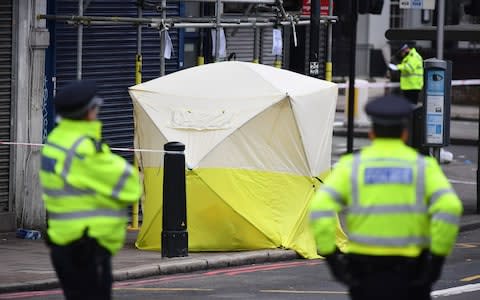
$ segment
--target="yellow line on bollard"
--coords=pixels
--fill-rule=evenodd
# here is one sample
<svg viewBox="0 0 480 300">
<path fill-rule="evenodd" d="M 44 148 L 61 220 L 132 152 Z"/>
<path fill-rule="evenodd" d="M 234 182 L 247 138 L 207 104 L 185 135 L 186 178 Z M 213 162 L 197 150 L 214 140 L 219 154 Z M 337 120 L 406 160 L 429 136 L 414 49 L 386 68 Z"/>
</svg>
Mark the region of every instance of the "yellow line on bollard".
<svg viewBox="0 0 480 300">
<path fill-rule="evenodd" d="M 136 84 L 140 84 L 142 81 L 142 55 L 137 54 L 136 56 L 135 69 L 135 82 Z"/>
<path fill-rule="evenodd" d="M 278 68 L 282 68 L 282 61 L 278 59 L 277 58 L 274 62 L 274 67 Z"/>
<path fill-rule="evenodd" d="M 325 65 L 325 77 L 326 81 L 332 81 L 332 68 L 333 70 L 332 62 L 327 62 Z"/>
</svg>

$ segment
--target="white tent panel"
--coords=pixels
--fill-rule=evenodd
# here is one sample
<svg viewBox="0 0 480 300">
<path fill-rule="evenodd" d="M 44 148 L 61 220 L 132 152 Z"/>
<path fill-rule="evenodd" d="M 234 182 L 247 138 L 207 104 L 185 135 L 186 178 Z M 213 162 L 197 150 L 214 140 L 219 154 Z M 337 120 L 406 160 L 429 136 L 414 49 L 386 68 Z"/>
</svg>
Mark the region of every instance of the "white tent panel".
<svg viewBox="0 0 480 300">
<path fill-rule="evenodd" d="M 134 144 L 136 149 L 142 148 L 152 150 L 163 150 L 163 145 L 167 143 L 168 141 L 164 135 L 158 130 L 155 124 L 149 115 L 142 106 L 134 102 L 135 128 L 135 135 Z M 136 155 L 142 163 L 142 167 L 156 167 L 163 166 L 163 154 L 160 152 L 152 152 L 136 152 Z M 142 124 L 136 124 L 141 120 Z"/>
<path fill-rule="evenodd" d="M 310 176 L 318 176 L 321 172 L 330 168 L 330 162 L 324 157 L 331 157 L 331 148 L 333 132 L 333 124 L 335 116 L 336 102 L 329 99 L 337 99 L 338 88 L 334 85 L 331 88 L 320 90 L 311 95 L 300 95 L 291 97 L 292 108 L 295 115 L 302 139 L 305 146 L 306 155 L 311 172 Z"/>
<path fill-rule="evenodd" d="M 150 92 L 136 91 L 131 96 L 137 101 L 161 133 L 169 141 L 177 141 L 186 145 L 185 153 L 187 167 L 192 168 L 196 167 L 203 157 L 234 131 L 260 112 L 266 109 L 282 99 L 286 96 L 279 94 L 262 97 L 236 99 L 236 98 L 225 99 L 222 104 L 213 102 L 206 98 L 188 99 L 182 96 L 174 97 L 162 93 L 156 94 Z M 210 126 L 205 128 L 198 128 L 205 125 L 205 121 L 209 121 Z M 202 94 L 209 93 L 203 90 Z"/>
<path fill-rule="evenodd" d="M 306 163 L 305 151 L 295 119 L 291 109 L 289 98 L 285 98 L 284 100 L 274 105 L 247 122 L 228 137 L 207 155 L 198 166 L 201 168 L 233 168 L 271 171 L 310 176 L 309 166 Z"/>
</svg>

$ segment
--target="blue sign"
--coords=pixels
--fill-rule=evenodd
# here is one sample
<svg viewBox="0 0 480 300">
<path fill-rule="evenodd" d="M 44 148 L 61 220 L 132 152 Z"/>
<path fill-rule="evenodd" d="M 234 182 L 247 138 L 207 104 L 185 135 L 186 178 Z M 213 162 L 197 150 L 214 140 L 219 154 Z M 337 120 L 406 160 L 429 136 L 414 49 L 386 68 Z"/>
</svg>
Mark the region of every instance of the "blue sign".
<svg viewBox="0 0 480 300">
<path fill-rule="evenodd" d="M 411 184 L 413 180 L 413 172 L 411 168 L 395 167 L 374 167 L 370 168 L 365 168 L 365 174 L 364 183 L 367 184 Z"/>
<path fill-rule="evenodd" d="M 419 9 L 423 8 L 423 0 L 411 0 L 411 8 L 421 8 Z"/>
<path fill-rule="evenodd" d="M 428 144 L 443 144 L 444 127 L 445 99 L 445 70 L 439 69 L 432 69 L 427 71 L 426 92 L 426 140 Z"/>
<path fill-rule="evenodd" d="M 445 91 L 445 71 L 443 70 L 431 70 L 427 72 L 427 95 L 432 95 L 443 96 Z"/>
</svg>

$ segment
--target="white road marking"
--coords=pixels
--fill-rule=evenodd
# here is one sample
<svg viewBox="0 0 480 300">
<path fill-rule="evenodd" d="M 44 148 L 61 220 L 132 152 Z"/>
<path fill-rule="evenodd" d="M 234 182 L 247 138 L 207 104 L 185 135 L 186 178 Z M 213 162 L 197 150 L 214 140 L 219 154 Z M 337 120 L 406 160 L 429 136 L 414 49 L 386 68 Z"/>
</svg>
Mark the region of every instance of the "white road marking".
<svg viewBox="0 0 480 300">
<path fill-rule="evenodd" d="M 471 284 L 445 289 L 433 291 L 430 295 L 435 298 L 461 294 L 464 293 L 472 292 L 476 291 L 480 291 L 480 283 L 478 284 Z"/>
<path fill-rule="evenodd" d="M 474 185 L 476 185 L 476 182 L 470 181 L 466 181 L 453 179 L 449 179 L 448 178 L 449 182 L 459 184 Z"/>
</svg>

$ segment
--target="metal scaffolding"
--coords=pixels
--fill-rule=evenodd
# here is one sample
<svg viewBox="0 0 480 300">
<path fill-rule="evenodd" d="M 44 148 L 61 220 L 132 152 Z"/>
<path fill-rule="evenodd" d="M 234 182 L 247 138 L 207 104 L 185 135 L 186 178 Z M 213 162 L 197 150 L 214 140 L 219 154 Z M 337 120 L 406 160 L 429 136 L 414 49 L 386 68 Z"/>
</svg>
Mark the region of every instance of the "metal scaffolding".
<svg viewBox="0 0 480 300">
<path fill-rule="evenodd" d="M 38 15 L 36 18 L 56 21 L 78 26 L 77 37 L 77 79 L 82 79 L 83 26 L 94 26 L 124 24 L 131 24 L 138 27 L 137 34 L 137 40 L 136 73 L 141 73 L 141 27 L 146 26 L 160 30 L 160 76 L 165 75 L 165 59 L 164 55 L 165 43 L 165 36 L 167 31 L 174 28 L 211 28 L 216 30 L 215 48 L 215 61 L 219 61 L 220 38 L 221 28 L 235 28 L 250 27 L 254 32 L 253 38 L 255 47 L 259 47 L 259 34 L 257 30 L 262 27 L 287 26 L 292 26 L 294 42 L 296 47 L 296 37 L 295 26 L 304 26 L 310 24 L 310 17 L 291 14 L 285 11 L 282 0 L 173 0 L 173 1 L 196 2 L 206 2 L 215 3 L 215 15 L 200 17 L 167 17 L 167 0 L 153 1 L 161 14 L 161 18 L 142 18 L 142 6 L 138 6 L 138 17 L 85 16 L 84 12 L 92 0 L 78 0 L 78 15 L 74 16 L 60 15 Z M 253 5 L 270 5 L 272 13 L 253 17 L 247 16 L 235 17 L 223 15 L 223 3 L 250 3 L 249 8 Z M 330 31 L 333 23 L 337 22 L 338 18 L 330 13 L 328 16 L 320 16 L 320 24 L 327 23 Z M 331 34 L 329 34 L 327 54 L 327 64 L 331 59 Z M 259 53 L 258 49 L 254 49 L 254 53 Z M 259 57 L 254 56 L 253 62 Z M 332 69 L 327 66 L 327 72 Z M 332 79 L 327 73 L 327 79 Z M 136 78 L 142 75 L 137 74 Z"/>
</svg>

